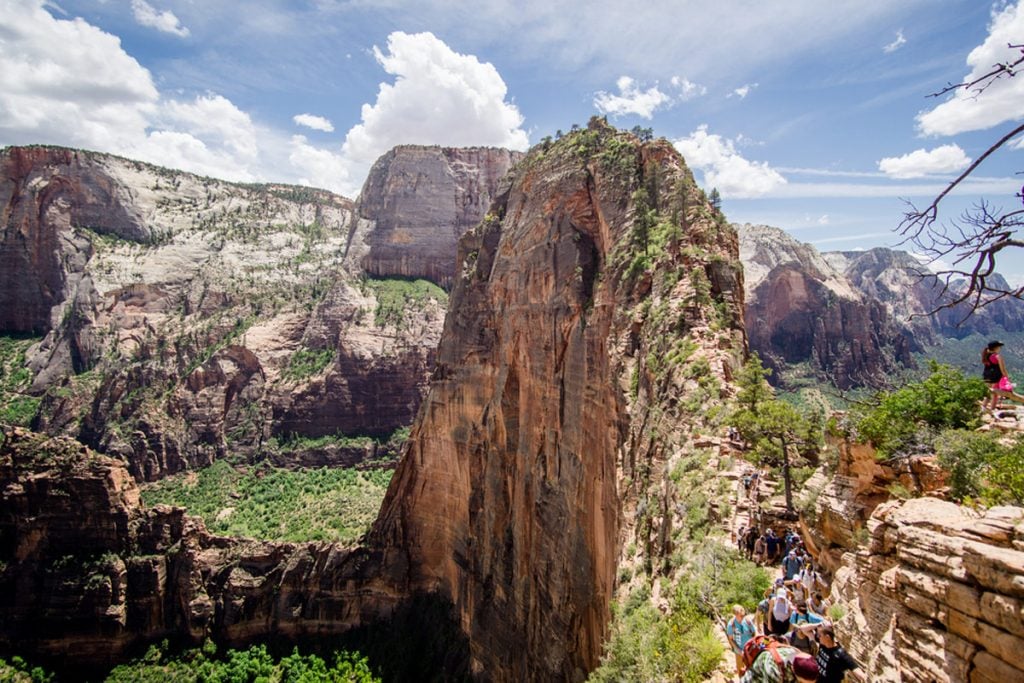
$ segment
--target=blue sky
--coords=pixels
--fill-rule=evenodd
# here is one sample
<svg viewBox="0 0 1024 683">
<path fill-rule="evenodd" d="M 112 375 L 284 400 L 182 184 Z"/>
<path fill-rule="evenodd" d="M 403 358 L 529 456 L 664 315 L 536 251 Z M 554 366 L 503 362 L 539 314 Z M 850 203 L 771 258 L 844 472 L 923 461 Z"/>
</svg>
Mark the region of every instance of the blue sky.
<svg viewBox="0 0 1024 683">
<path fill-rule="evenodd" d="M 721 0 L 650 0 L 638 8 L 619 2 L 400 0 L 224 1 L 210 0 L 0 0 L 0 144 L 50 143 L 97 149 L 235 180 L 274 180 L 312 184 L 355 196 L 372 160 L 396 143 L 525 147 L 601 112 L 619 127 L 648 126 L 676 143 L 705 187 L 719 187 L 729 220 L 777 225 L 824 250 L 893 245 L 905 198 L 923 204 L 1024 115 L 1024 77 L 1007 79 L 975 99 L 926 98 L 943 85 L 1013 56 L 1006 42 L 1024 43 L 1024 2 L 973 0 Z M 1024 180 L 1024 144 L 1002 150 L 976 172 L 977 180 L 950 201 L 950 217 L 981 196 L 1011 207 Z M 1012 254 L 999 263 L 1012 280 L 1024 280 L 1024 259 Z"/>
</svg>

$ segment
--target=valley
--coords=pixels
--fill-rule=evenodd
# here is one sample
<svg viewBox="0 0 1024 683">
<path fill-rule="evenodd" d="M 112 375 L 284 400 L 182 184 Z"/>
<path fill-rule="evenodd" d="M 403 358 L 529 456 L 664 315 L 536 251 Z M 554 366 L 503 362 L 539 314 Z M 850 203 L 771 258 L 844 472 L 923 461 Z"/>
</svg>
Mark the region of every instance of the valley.
<svg viewBox="0 0 1024 683">
<path fill-rule="evenodd" d="M 1006 300 L 961 324 L 962 309 L 926 316 L 939 299 L 910 256 L 889 250 L 821 253 L 768 226 L 732 225 L 697 184 L 683 157 L 665 139 L 642 139 L 598 119 L 522 154 L 494 148 L 396 147 L 378 160 L 357 200 L 298 186 L 229 183 L 97 153 L 54 147 L 0 149 L 0 492 L 0 672 L 17 660 L 55 670 L 65 680 L 141 675 L 114 668 L 149 662 L 165 675 L 219 666 L 328 667 L 337 648 L 349 651 L 335 665 L 387 680 L 414 680 L 425 672 L 445 680 L 726 680 L 716 622 L 737 602 L 752 611 L 774 576 L 734 552 L 727 536 L 741 524 L 798 528 L 844 610 L 836 629 L 874 681 L 994 681 L 1018 674 L 1011 652 L 1021 643 L 1022 501 L 991 497 L 1004 466 L 985 464 L 973 489 L 951 489 L 943 456 L 866 453 L 857 433 L 871 423 L 833 413 L 881 390 L 928 381 L 932 358 L 963 369 L 953 384 L 977 392 L 977 356 L 987 339 L 1024 340 L 1024 305 Z M 776 448 L 765 422 L 743 421 L 743 407 L 802 420 L 797 441 Z M 929 429 L 995 429 L 979 412 Z M 753 498 L 740 494 L 742 474 L 756 469 L 767 479 Z M 796 506 L 786 505 L 782 476 L 792 476 Z M 988 495 L 978 512 L 953 502 Z M 772 372 L 759 380 L 751 352 Z M 1017 413 L 1001 419 L 1015 439 Z"/>
</svg>

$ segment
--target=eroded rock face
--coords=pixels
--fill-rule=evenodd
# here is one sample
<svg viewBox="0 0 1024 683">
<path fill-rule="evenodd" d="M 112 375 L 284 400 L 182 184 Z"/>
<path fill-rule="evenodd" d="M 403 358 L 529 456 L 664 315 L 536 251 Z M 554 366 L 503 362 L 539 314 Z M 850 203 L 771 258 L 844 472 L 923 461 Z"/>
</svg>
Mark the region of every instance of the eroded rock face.
<svg viewBox="0 0 1024 683">
<path fill-rule="evenodd" d="M 271 637 L 284 642 L 320 643 L 392 616 L 399 602 L 410 598 L 389 589 L 389 576 L 381 570 L 379 553 L 327 543 L 273 543 L 215 537 L 208 533 L 200 520 L 186 516 L 183 509 L 164 506 L 142 510 L 135 481 L 121 462 L 92 452 L 74 440 L 14 430 L 5 432 L 0 450 L 0 534 L 0 649 L 3 653 L 37 656 L 63 670 L 99 672 L 123 659 L 134 647 L 165 638 L 182 639 L 197 646 L 209 637 L 229 646 L 242 646 Z"/>
<path fill-rule="evenodd" d="M 495 195 L 500 180 L 521 157 L 521 153 L 498 148 L 446 148 L 426 146 L 402 145 L 385 154 L 373 166 L 360 194 L 358 205 L 359 215 L 375 223 L 375 227 L 366 239 L 369 249 L 361 264 L 369 274 L 382 277 L 395 276 L 428 279 L 447 288 L 451 287 L 457 274 L 456 247 L 459 237 L 482 220 Z"/>
<path fill-rule="evenodd" d="M 370 539 L 375 544 L 401 549 L 406 554 L 412 587 L 445 595 L 453 602 L 469 640 L 472 673 L 491 680 L 580 680 L 597 664 L 607 629 L 624 522 L 623 501 L 636 496 L 645 479 L 619 493 L 616 472 L 636 472 L 665 443 L 643 436 L 648 424 L 630 385 L 680 382 L 678 400 L 694 394 L 679 368 L 655 379 L 642 367 L 655 339 L 673 338 L 649 320 L 648 296 L 682 340 L 688 330 L 707 327 L 712 297 L 733 314 L 718 335 L 693 336 L 693 352 L 714 360 L 717 375 L 742 352 L 742 286 L 733 231 L 717 222 L 677 153 L 664 141 L 644 145 L 599 123 L 545 150 L 534 149 L 500 191 L 487 219 L 459 242 L 459 270 L 431 387 Z M 681 223 L 676 237 L 660 247 L 667 253 L 657 269 L 644 270 L 642 255 L 633 272 L 628 268 L 642 238 L 635 218 L 651 207 Z M 642 187 L 652 205 L 639 205 Z"/>
<path fill-rule="evenodd" d="M 923 350 L 922 341 L 901 325 L 880 301 L 862 291 L 812 247 L 799 243 L 779 229 L 747 225 L 740 228 L 742 260 L 747 271 L 746 316 L 750 346 L 779 377 L 789 366 L 804 363 L 825 376 L 841 389 L 876 385 L 903 367 L 913 366 L 912 352 Z"/>
<path fill-rule="evenodd" d="M 0 265 L 0 332 L 33 332 L 43 337 L 28 353 L 34 392 L 44 396 L 36 427 L 51 434 L 67 434 L 126 462 L 134 476 L 147 480 L 207 464 L 231 451 L 251 454 L 265 451 L 272 441 L 341 434 L 383 437 L 409 425 L 423 395 L 443 322 L 445 294 L 407 304 L 399 319 L 377 320 L 378 290 L 363 283 L 359 264 L 371 224 L 355 218 L 352 201 L 322 191 L 284 186 L 235 185 L 105 155 L 57 148 L 10 148 L 0 151 Z M 288 461 L 288 449 L 274 449 L 275 461 Z M 322 462 L 330 448 L 311 458 Z M 295 461 L 311 461 L 299 450 Z"/>
<path fill-rule="evenodd" d="M 850 613 L 836 624 L 838 637 L 865 667 L 858 680 L 877 682 L 946 683 L 972 682 L 999 683 L 1024 679 L 1020 655 L 1024 640 L 1024 509 L 1011 507 L 994 508 L 980 513 L 932 497 L 880 504 L 869 519 L 867 544 L 845 554 L 833 582 L 832 597 L 849 606 Z"/>
</svg>

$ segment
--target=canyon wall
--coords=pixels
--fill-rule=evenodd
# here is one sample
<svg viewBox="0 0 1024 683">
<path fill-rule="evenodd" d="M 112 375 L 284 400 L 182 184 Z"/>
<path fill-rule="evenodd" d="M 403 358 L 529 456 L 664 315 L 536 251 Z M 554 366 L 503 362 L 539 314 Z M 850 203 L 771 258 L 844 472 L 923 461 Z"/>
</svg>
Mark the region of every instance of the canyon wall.
<svg viewBox="0 0 1024 683">
<path fill-rule="evenodd" d="M 26 354 L 34 378 L 30 390 L 42 402 L 33 426 L 48 433 L 70 435 L 105 453 L 122 458 L 138 479 L 155 479 L 183 469 L 203 466 L 228 453 L 271 453 L 277 461 L 348 463 L 361 458 L 367 447 L 322 449 L 316 455 L 293 443 L 324 436 L 385 438 L 410 424 L 425 390 L 447 303 L 445 292 L 388 280 L 367 280 L 359 264 L 374 224 L 356 218 L 352 201 L 323 191 L 289 186 L 232 184 L 106 155 L 58 148 L 14 147 L 0 150 L 0 333 L 31 333 L 41 338 Z"/>
<path fill-rule="evenodd" d="M 669 474 L 715 426 L 710 412 L 732 394 L 730 382 L 744 356 L 743 287 L 736 234 L 707 200 L 676 151 L 665 140 L 645 143 L 596 119 L 590 126 L 533 150 L 498 188 L 483 221 L 460 240 L 455 284 L 429 388 L 377 521 L 360 548 L 323 543 L 271 543 L 213 537 L 178 508 L 139 509 L 133 479 L 122 462 L 99 455 L 69 438 L 10 431 L 0 446 L 0 550 L 2 554 L 0 644 L 5 651 L 59 658 L 68 652 L 79 666 L 102 666 L 147 642 L 164 637 L 238 644 L 261 640 L 338 642 L 343 633 L 388 635 L 411 645 L 401 654 L 421 674 L 496 680 L 582 680 L 599 662 L 627 543 L 657 566 L 684 541 L 673 532 L 688 494 Z M 184 385 L 211 410 L 222 407 L 215 389 L 246 397 L 256 381 L 275 385 L 253 342 L 276 343 L 280 327 L 253 324 L 186 372 Z M 146 302 L 146 291 L 131 290 L 128 300 Z M 297 330 L 326 329 L 296 320 Z M 417 649 L 410 644 L 431 636 L 436 640 Z M 116 412 L 116 404 L 82 423 Z"/>
<path fill-rule="evenodd" d="M 396 276 L 428 279 L 450 290 L 457 274 L 456 245 L 459 238 L 482 220 L 496 193 L 499 181 L 523 155 L 506 149 L 485 147 L 449 148 L 430 146 L 402 145 L 391 150 L 375 162 L 360 193 L 357 210 L 360 216 L 374 223 L 375 228 L 367 237 L 368 251 L 361 261 L 363 268 L 372 275 L 383 277 Z"/>
<path fill-rule="evenodd" d="M 820 564 L 833 573 L 831 599 L 847 611 L 836 623 L 837 638 L 863 667 L 847 676 L 848 680 L 879 682 L 934 683 L 992 683 L 1024 679 L 1024 670 L 1019 655 L 1024 643 L 1024 509 L 1007 506 L 978 511 L 930 496 L 945 491 L 945 476 L 928 455 L 897 463 L 879 463 L 869 446 L 844 444 L 837 474 L 817 497 L 814 520 L 804 520 L 809 544 Z M 893 500 L 888 489 L 897 483 L 920 498 Z"/>
<path fill-rule="evenodd" d="M 989 335 L 1024 327 L 1024 305 L 1019 301 L 1002 299 L 967 317 L 967 308 L 963 305 L 927 315 L 944 300 L 940 285 L 916 259 L 906 252 L 883 248 L 849 252 L 818 252 L 812 245 L 801 243 L 776 227 L 746 225 L 738 226 L 746 280 L 746 316 L 751 347 L 774 372 L 776 383 L 809 378 L 813 381 L 829 381 L 841 389 L 863 386 L 884 386 L 893 375 L 915 364 L 913 355 L 948 338 L 960 338 L 973 334 Z"/>
</svg>

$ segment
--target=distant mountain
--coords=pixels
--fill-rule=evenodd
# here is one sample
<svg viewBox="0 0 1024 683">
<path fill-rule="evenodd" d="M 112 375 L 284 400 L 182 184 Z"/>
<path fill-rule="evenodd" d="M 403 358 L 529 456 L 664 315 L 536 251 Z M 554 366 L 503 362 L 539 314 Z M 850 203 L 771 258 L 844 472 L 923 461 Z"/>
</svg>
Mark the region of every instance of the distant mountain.
<svg viewBox="0 0 1024 683">
<path fill-rule="evenodd" d="M 1014 300 L 999 301 L 964 319 L 968 310 L 963 306 L 927 315 L 940 301 L 942 286 L 908 253 L 890 249 L 822 253 L 775 227 L 745 224 L 736 226 L 740 237 L 741 259 L 745 267 L 746 320 L 750 345 L 777 374 L 775 381 L 784 383 L 797 364 L 843 389 L 883 384 L 889 375 L 914 365 L 913 354 L 946 339 L 1024 329 L 1024 303 Z"/>
</svg>

